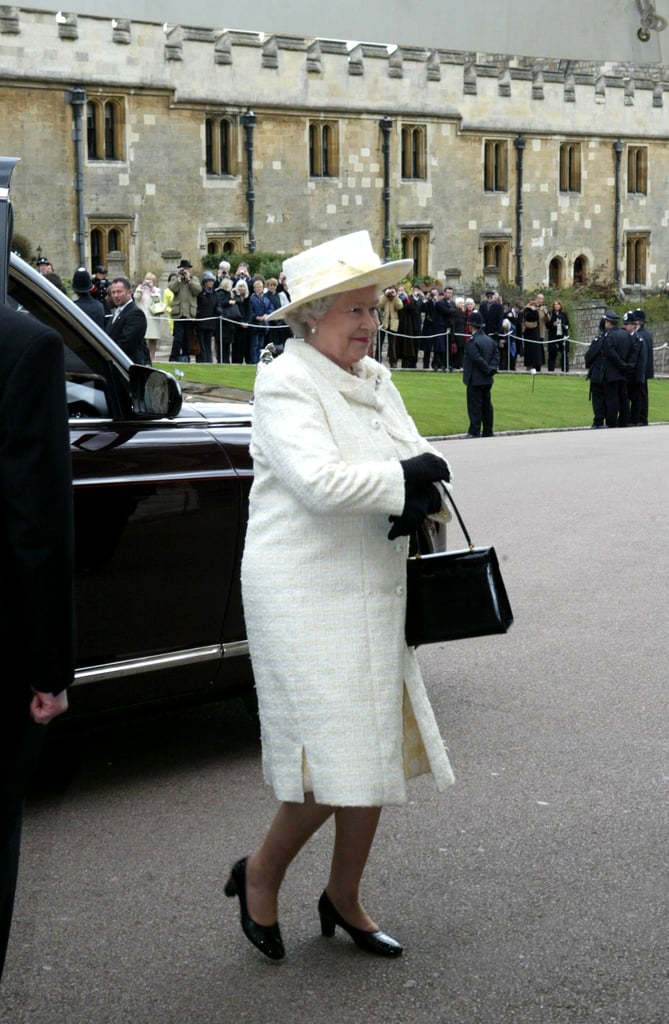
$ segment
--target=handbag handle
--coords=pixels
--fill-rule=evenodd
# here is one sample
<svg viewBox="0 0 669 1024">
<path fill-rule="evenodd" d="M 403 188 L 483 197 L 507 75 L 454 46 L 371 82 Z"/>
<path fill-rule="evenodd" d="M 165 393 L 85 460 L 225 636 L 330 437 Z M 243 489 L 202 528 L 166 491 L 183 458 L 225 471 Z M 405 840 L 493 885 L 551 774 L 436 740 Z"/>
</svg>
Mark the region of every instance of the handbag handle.
<svg viewBox="0 0 669 1024">
<path fill-rule="evenodd" d="M 470 550 L 474 550 L 474 546 L 469 533 L 459 510 L 451 493 L 444 487 L 444 491 L 456 515 L 457 519 L 467 543 Z"/>
<path fill-rule="evenodd" d="M 470 551 L 474 551 L 474 545 L 455 501 L 452 495 L 446 487 L 443 487 L 443 493 L 448 499 L 455 513 L 457 519 Z M 416 548 L 416 554 L 412 557 L 421 558 L 420 543 L 417 541 Z"/>
</svg>

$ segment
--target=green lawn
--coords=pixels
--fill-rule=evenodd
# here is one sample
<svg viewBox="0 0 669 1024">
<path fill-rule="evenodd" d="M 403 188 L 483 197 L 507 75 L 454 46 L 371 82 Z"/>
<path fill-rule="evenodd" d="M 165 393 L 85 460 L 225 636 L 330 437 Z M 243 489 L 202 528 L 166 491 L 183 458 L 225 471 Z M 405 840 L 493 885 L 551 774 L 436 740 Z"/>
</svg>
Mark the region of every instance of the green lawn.
<svg viewBox="0 0 669 1024">
<path fill-rule="evenodd" d="M 592 413 L 588 395 L 588 381 L 579 376 L 534 375 L 520 371 L 514 374 L 500 374 L 496 376 L 493 389 L 496 431 L 585 426 L 592 422 Z M 421 433 L 427 437 L 465 433 L 467 429 L 465 390 L 460 373 L 449 374 L 428 372 L 394 371 L 393 379 Z M 256 372 L 255 367 L 245 365 L 223 366 L 190 363 L 177 366 L 189 381 L 210 385 L 252 390 Z M 650 422 L 669 422 L 669 379 L 649 381 Z M 165 369 L 174 371 L 174 365 L 159 364 Z"/>
</svg>

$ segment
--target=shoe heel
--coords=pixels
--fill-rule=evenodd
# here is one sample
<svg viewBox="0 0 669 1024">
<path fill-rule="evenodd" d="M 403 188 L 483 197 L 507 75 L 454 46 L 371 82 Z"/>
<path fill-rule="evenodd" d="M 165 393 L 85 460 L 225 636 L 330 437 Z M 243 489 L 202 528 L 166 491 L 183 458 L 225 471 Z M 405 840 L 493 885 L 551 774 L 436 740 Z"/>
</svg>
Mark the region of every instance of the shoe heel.
<svg viewBox="0 0 669 1024">
<path fill-rule="evenodd" d="M 320 921 L 322 935 L 326 937 L 333 937 L 335 932 L 336 918 L 336 910 L 333 915 L 333 907 L 325 890 L 321 896 L 318 903 L 318 910 Z"/>
<path fill-rule="evenodd" d="M 238 895 L 238 889 L 235 880 L 231 874 L 224 888 L 224 892 L 227 897 L 233 897 Z"/>
</svg>

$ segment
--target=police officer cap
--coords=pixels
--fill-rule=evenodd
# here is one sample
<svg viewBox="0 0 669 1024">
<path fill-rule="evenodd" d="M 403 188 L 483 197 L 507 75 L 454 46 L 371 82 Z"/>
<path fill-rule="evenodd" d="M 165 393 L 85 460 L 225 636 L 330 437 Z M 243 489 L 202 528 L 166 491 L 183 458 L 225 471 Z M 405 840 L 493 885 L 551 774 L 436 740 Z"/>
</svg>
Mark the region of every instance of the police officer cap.
<svg viewBox="0 0 669 1024">
<path fill-rule="evenodd" d="M 623 317 L 623 322 L 626 324 L 631 323 L 635 323 L 637 319 L 633 311 L 627 311 Z"/>
<path fill-rule="evenodd" d="M 605 310 L 604 319 L 611 322 L 611 323 L 615 323 L 619 321 L 619 315 L 612 310 Z"/>
<path fill-rule="evenodd" d="M 72 287 L 75 292 L 82 294 L 90 292 L 94 286 L 90 275 L 87 269 L 83 267 L 79 267 L 74 273 L 72 279 Z"/>
<path fill-rule="evenodd" d="M 646 318 L 644 311 L 638 308 L 633 311 L 633 315 L 636 321 L 640 321 L 645 322 Z"/>
<path fill-rule="evenodd" d="M 480 327 L 484 326 L 484 319 L 480 312 L 475 310 L 469 315 L 468 321 L 471 326 Z"/>
</svg>

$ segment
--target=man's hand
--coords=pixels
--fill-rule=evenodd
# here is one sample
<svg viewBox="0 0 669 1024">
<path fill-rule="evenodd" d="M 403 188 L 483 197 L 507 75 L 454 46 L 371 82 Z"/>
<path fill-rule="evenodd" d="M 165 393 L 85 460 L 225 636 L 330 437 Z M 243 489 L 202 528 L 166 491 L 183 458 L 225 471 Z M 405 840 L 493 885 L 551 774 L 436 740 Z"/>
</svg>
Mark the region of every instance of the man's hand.
<svg viewBox="0 0 669 1024">
<path fill-rule="evenodd" d="M 42 725 L 46 725 L 54 718 L 65 712 L 68 707 L 68 702 L 67 691 L 63 691 L 56 695 L 46 692 L 35 691 L 30 704 L 30 712 L 31 716 L 36 723 Z"/>
</svg>

